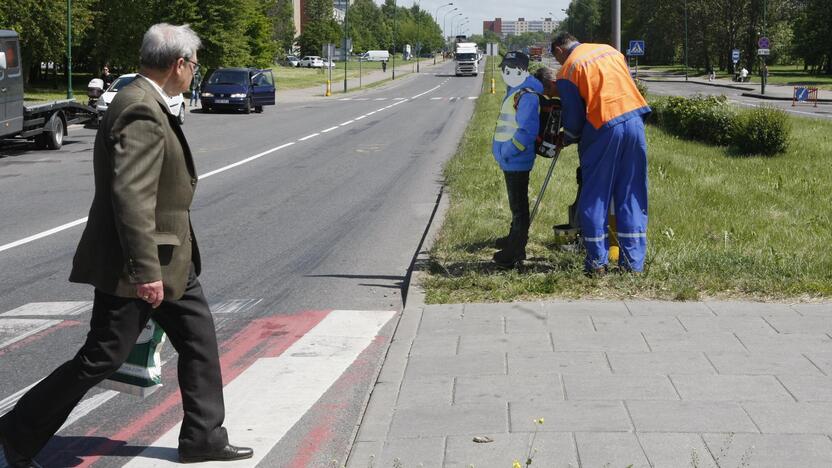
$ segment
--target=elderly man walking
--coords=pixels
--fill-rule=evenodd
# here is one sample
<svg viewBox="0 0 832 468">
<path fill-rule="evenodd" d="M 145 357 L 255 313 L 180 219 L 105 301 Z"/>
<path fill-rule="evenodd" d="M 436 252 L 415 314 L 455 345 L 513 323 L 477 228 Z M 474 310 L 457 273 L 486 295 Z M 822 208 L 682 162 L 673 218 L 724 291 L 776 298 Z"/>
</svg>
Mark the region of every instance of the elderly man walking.
<svg viewBox="0 0 832 468">
<path fill-rule="evenodd" d="M 13 410 L 0 419 L 0 437 L 8 464 L 14 468 L 39 466 L 32 458 L 46 445 L 87 391 L 117 370 L 127 357 L 141 331 L 151 318 L 164 328 L 179 355 L 178 373 L 184 413 L 179 439 L 179 458 L 183 462 L 238 460 L 253 457 L 252 449 L 230 445 L 223 423 L 225 415 L 222 382 L 215 329 L 211 313 L 197 277 L 201 267 L 199 252 L 190 221 L 189 211 L 197 180 L 193 159 L 176 117 L 170 114 L 167 99 L 186 90 L 198 68 L 197 52 L 201 39 L 186 25 L 156 24 L 147 31 L 142 41 L 140 77 L 117 94 L 99 127 L 94 149 L 95 195 L 86 226 L 75 255 L 70 280 L 95 286 L 91 325 L 86 341 L 77 354 L 25 394 Z"/>
<path fill-rule="evenodd" d="M 601 274 L 607 270 L 609 243 L 607 224 L 609 208 L 612 203 L 616 217 L 617 236 L 622 254 L 618 265 L 625 271 L 639 272 L 643 270 L 647 244 L 648 199 L 647 184 L 647 149 L 644 125 L 644 119 L 651 111 L 632 79 L 622 54 L 606 44 L 580 44 L 570 33 L 560 33 L 552 43 L 552 52 L 562 66 L 558 73 L 556 83 L 561 100 L 565 143 L 580 142 L 578 148 L 582 181 L 578 204 L 578 213 L 582 239 L 587 251 L 584 268 L 590 275 Z"/>
</svg>

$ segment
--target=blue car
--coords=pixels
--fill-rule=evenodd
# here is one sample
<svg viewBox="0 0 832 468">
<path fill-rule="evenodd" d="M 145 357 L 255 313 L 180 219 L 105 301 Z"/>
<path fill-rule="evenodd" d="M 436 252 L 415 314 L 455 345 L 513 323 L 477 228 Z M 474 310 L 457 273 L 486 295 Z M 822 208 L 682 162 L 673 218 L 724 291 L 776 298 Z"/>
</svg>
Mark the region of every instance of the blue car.
<svg viewBox="0 0 832 468">
<path fill-rule="evenodd" d="M 276 88 L 273 75 L 271 69 L 239 68 L 221 68 L 214 71 L 207 80 L 202 83 L 201 97 L 203 113 L 221 109 L 243 110 L 247 115 L 253 111 L 258 113 L 262 112 L 265 105 L 274 105 Z"/>
</svg>

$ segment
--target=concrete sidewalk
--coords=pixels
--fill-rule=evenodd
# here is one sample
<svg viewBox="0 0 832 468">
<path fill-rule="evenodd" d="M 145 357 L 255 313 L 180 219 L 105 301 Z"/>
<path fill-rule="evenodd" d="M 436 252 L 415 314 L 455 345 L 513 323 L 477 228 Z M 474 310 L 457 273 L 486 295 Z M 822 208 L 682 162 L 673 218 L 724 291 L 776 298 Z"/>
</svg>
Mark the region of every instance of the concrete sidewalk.
<svg viewBox="0 0 832 468">
<path fill-rule="evenodd" d="M 696 84 L 735 89 L 744 91 L 741 95 L 761 99 L 788 101 L 793 101 L 794 86 L 767 83 L 766 88 L 766 94 L 762 95 L 758 76 L 754 78 L 758 81 L 742 83 L 734 82 L 729 79 L 722 78 L 711 81 L 704 77 L 689 77 L 687 82 Z M 666 81 L 681 82 L 686 82 L 684 76 L 652 72 L 640 72 L 640 78 L 648 82 L 653 81 L 668 82 Z M 832 91 L 822 90 L 818 90 L 818 103 L 828 103 L 832 102 Z"/>
<path fill-rule="evenodd" d="M 375 70 L 359 78 L 348 78 L 348 91 L 346 95 L 343 90 L 343 69 L 333 69 L 332 96 L 325 97 L 326 85 L 317 85 L 310 87 L 284 90 L 278 89 L 276 97 L 278 103 L 285 103 L 302 102 L 319 99 L 323 100 L 346 96 L 372 89 L 367 86 L 386 80 L 390 80 L 390 85 L 398 80 L 416 75 L 415 68 L 415 60 L 396 64 L 396 80 L 392 80 L 392 66 L 388 67 L 387 71 Z M 435 66 L 432 59 L 421 59 L 419 74 L 435 73 L 437 69 L 452 61 L 448 60 L 443 62 L 438 58 Z"/>
<path fill-rule="evenodd" d="M 405 309 L 371 398 L 348 462 L 348 467 L 511 467 L 513 459 L 524 463 L 537 418 L 545 418 L 536 435 L 534 466 L 571 467 L 716 467 L 830 467 L 832 458 L 832 304 L 780 304 L 736 302 L 560 301 L 499 304 L 422 305 L 411 301 Z M 486 436 L 494 442 L 474 443 L 475 436 Z"/>
</svg>

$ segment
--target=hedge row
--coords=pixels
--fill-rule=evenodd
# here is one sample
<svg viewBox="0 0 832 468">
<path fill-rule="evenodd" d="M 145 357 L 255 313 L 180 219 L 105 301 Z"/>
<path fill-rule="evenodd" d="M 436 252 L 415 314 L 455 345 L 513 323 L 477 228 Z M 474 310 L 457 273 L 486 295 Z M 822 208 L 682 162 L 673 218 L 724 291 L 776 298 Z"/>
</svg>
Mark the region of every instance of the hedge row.
<svg viewBox="0 0 832 468">
<path fill-rule="evenodd" d="M 738 153 L 746 155 L 754 154 L 771 155 L 785 152 L 788 147 L 791 125 L 788 115 L 782 110 L 770 107 L 764 107 L 740 110 L 728 105 L 725 96 L 698 96 L 690 98 L 673 96 L 655 99 L 650 102 L 653 112 L 652 122 L 667 131 L 683 138 L 724 146 L 730 146 L 736 149 Z"/>
</svg>

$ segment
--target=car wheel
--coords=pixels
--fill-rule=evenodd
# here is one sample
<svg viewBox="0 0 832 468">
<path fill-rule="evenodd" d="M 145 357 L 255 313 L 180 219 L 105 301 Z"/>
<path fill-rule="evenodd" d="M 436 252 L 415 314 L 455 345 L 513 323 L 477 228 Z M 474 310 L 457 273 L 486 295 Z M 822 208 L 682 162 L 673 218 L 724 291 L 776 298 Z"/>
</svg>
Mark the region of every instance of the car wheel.
<svg viewBox="0 0 832 468">
<path fill-rule="evenodd" d="M 307 68 L 312 68 L 311 62 L 310 64 L 307 64 Z"/>
<path fill-rule="evenodd" d="M 244 113 L 246 114 L 250 114 L 252 111 L 252 105 L 251 98 L 250 98 L 246 100 L 246 103 L 244 107 Z"/>
<path fill-rule="evenodd" d="M 62 119 L 61 119 L 56 112 L 50 119 L 50 126 L 55 129 L 51 131 L 45 131 L 35 137 L 36 145 L 40 148 L 45 149 L 56 150 L 61 149 L 66 130 Z"/>
</svg>

